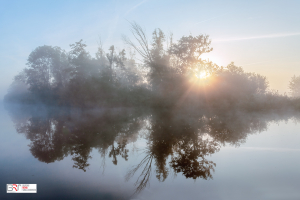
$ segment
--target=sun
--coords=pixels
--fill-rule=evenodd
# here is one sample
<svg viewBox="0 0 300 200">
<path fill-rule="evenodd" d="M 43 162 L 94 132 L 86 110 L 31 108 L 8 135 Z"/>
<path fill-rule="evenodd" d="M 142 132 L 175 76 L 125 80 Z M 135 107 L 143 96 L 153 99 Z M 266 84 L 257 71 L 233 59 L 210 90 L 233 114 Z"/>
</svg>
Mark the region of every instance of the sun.
<svg viewBox="0 0 300 200">
<path fill-rule="evenodd" d="M 208 77 L 209 75 L 210 74 L 205 71 L 200 71 L 202 72 L 199 72 L 195 74 L 198 79 L 204 79 Z"/>
</svg>

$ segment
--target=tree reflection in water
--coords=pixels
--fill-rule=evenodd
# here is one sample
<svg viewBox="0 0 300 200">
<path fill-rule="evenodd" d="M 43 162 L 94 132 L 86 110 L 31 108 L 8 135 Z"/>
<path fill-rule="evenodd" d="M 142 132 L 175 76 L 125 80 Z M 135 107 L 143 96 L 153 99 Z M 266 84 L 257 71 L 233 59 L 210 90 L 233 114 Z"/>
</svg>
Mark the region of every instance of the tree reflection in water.
<svg viewBox="0 0 300 200">
<path fill-rule="evenodd" d="M 140 107 L 136 108 L 121 108 L 90 110 L 70 109 L 22 106 L 17 108 L 8 105 L 8 110 L 15 124 L 17 132 L 25 134 L 26 138 L 30 140 L 30 150 L 33 156 L 42 162 L 49 163 L 61 160 L 72 154 L 74 163 L 73 167 L 86 171 L 89 164 L 90 154 L 93 148 L 97 149 L 104 158 L 106 154 L 111 159 L 114 165 L 118 165 L 118 159 L 122 158 L 127 161 L 129 156 L 129 150 L 126 145 L 132 142 L 136 142 L 139 136 L 146 131 L 143 136 L 147 141 L 147 145 L 144 151 L 145 156 L 138 165 L 134 166 L 128 172 L 125 178 L 129 180 L 135 173 L 140 173 L 135 183 L 137 192 L 143 190 L 149 183 L 151 173 L 155 172 L 157 180 L 164 181 L 172 169 L 174 173 L 181 173 L 187 178 L 198 179 L 196 178 L 211 179 L 216 163 L 206 159 L 207 156 L 216 153 L 226 143 L 237 146 L 246 140 L 248 134 L 259 132 L 267 129 L 269 123 L 298 117 L 291 112 L 276 111 L 254 112 L 244 112 L 237 110 L 228 110 L 227 112 L 205 111 L 195 114 L 178 109 L 153 109 Z"/>
</svg>

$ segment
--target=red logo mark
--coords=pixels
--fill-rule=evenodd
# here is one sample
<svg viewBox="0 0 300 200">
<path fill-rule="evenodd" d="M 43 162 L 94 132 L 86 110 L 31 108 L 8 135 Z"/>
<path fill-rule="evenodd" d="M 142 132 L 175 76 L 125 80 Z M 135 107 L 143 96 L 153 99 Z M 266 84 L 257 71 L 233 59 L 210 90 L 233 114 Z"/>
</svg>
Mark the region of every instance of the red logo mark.
<svg viewBox="0 0 300 200">
<path fill-rule="evenodd" d="M 13 185 L 13 190 L 14 188 L 17 192 L 18 190 L 18 185 L 16 184 L 11 184 Z"/>
</svg>

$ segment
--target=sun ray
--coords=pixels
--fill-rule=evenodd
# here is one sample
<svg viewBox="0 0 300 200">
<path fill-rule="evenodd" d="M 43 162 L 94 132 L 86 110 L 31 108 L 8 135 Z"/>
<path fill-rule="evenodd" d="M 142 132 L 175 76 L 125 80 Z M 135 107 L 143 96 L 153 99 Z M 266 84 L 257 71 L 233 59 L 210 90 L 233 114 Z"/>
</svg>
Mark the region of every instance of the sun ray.
<svg viewBox="0 0 300 200">
<path fill-rule="evenodd" d="M 201 71 L 201 72 L 195 74 L 195 76 L 199 79 L 203 79 L 207 78 L 210 74 L 205 71 Z"/>
</svg>

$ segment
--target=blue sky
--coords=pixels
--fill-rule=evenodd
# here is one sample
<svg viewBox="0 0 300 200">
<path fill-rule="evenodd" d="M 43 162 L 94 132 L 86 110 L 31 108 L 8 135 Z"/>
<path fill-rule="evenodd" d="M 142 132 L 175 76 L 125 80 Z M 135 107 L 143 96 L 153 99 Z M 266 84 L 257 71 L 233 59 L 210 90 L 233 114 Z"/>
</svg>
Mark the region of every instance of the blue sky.
<svg viewBox="0 0 300 200">
<path fill-rule="evenodd" d="M 106 50 L 111 44 L 121 48 L 126 47 L 122 41 L 122 33 L 130 37 L 130 25 L 128 21 L 135 21 L 143 27 L 150 39 L 152 31 L 156 28 L 161 28 L 166 34 L 173 33 L 175 41 L 184 35 L 194 34 L 192 35 L 206 34 L 210 36 L 214 50 L 206 56 L 218 64 L 225 66 L 233 61 L 238 65 L 243 67 L 246 71 L 260 73 L 269 79 L 271 88 L 284 92 L 287 91 L 289 81 L 291 76 L 300 74 L 300 1 L 186 1 L 137 0 L 131 1 L 94 1 L 90 0 L 80 1 L 71 0 L 51 1 L 16 1 L 0 0 L 0 67 L 1 71 L 0 80 L 0 99 L 4 96 L 14 76 L 25 67 L 27 58 L 31 51 L 37 47 L 43 45 L 59 46 L 68 51 L 70 44 L 83 39 L 86 43 L 90 52 L 94 54 L 100 36 Z"/>
</svg>

